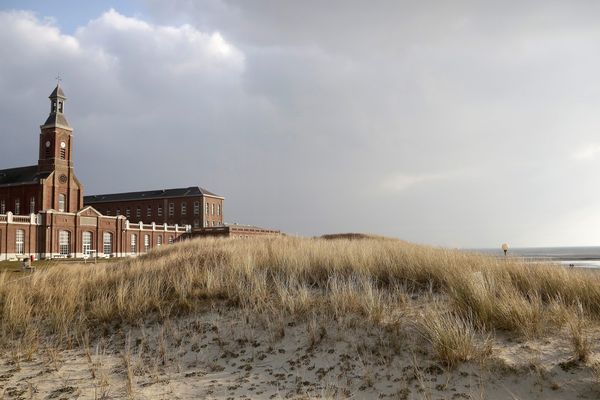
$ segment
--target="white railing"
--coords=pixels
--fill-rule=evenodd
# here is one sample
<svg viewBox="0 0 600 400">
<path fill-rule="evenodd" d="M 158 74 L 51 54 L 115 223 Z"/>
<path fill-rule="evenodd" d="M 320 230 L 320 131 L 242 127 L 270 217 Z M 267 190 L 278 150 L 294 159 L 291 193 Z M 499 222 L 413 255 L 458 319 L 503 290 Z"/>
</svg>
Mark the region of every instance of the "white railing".
<svg viewBox="0 0 600 400">
<path fill-rule="evenodd" d="M 13 223 L 20 224 L 29 224 L 33 225 L 37 224 L 37 219 L 36 214 L 24 215 L 15 215 L 11 212 L 6 212 L 8 213 L 0 215 L 0 222 L 4 222 L 9 224 Z"/>
<path fill-rule="evenodd" d="M 131 230 L 157 231 L 170 232 L 183 233 L 191 231 L 191 226 L 187 225 L 173 225 L 161 224 L 161 225 L 154 223 L 150 224 L 146 224 L 142 222 L 136 223 L 132 223 L 126 220 L 126 229 Z"/>
</svg>

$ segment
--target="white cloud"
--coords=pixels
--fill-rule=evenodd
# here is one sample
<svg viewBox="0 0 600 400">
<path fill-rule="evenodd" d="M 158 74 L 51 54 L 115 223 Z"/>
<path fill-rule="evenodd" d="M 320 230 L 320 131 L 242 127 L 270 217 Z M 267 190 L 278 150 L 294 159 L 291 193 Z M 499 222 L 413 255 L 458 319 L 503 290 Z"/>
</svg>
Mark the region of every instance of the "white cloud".
<svg viewBox="0 0 600 400">
<path fill-rule="evenodd" d="M 589 161 L 595 159 L 600 153 L 600 144 L 591 144 L 581 148 L 572 154 L 572 158 L 578 161 Z"/>
</svg>

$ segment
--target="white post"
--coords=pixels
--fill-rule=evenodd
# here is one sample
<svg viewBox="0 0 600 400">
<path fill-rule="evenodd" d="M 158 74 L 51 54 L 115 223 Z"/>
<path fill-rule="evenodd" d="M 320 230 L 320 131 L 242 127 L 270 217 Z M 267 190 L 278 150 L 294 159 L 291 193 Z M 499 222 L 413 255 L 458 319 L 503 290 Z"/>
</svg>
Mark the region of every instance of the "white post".
<svg viewBox="0 0 600 400">
<path fill-rule="evenodd" d="M 13 213 L 9 211 L 6 215 L 7 215 L 7 223 L 13 223 Z"/>
</svg>

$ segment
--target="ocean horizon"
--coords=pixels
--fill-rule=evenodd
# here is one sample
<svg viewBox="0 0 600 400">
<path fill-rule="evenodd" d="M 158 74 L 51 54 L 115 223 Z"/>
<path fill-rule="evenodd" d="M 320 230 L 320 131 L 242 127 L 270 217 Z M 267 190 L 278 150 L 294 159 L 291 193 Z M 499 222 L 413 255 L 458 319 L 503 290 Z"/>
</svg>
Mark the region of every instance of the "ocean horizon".
<svg viewBox="0 0 600 400">
<path fill-rule="evenodd" d="M 565 246 L 563 247 L 531 247 L 511 248 L 508 252 L 508 256 L 521 258 L 531 262 L 555 262 L 559 264 L 576 267 L 587 268 L 600 268 L 600 246 Z M 466 251 L 492 255 L 503 256 L 502 248 L 487 248 L 465 249 Z"/>
</svg>

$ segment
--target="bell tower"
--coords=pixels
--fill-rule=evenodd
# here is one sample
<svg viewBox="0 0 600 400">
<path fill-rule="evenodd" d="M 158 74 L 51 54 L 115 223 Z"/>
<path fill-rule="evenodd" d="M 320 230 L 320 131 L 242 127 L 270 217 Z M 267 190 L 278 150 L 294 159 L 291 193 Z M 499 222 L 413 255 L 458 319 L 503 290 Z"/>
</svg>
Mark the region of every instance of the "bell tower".
<svg viewBox="0 0 600 400">
<path fill-rule="evenodd" d="M 49 97 L 50 101 L 50 113 L 44 124 L 40 128 L 38 173 L 47 175 L 46 182 L 47 188 L 44 192 L 43 207 L 66 212 L 75 212 L 83 207 L 83 189 L 74 175 L 72 158 L 73 150 L 73 131 L 64 114 L 66 98 L 59 82 Z"/>
</svg>

